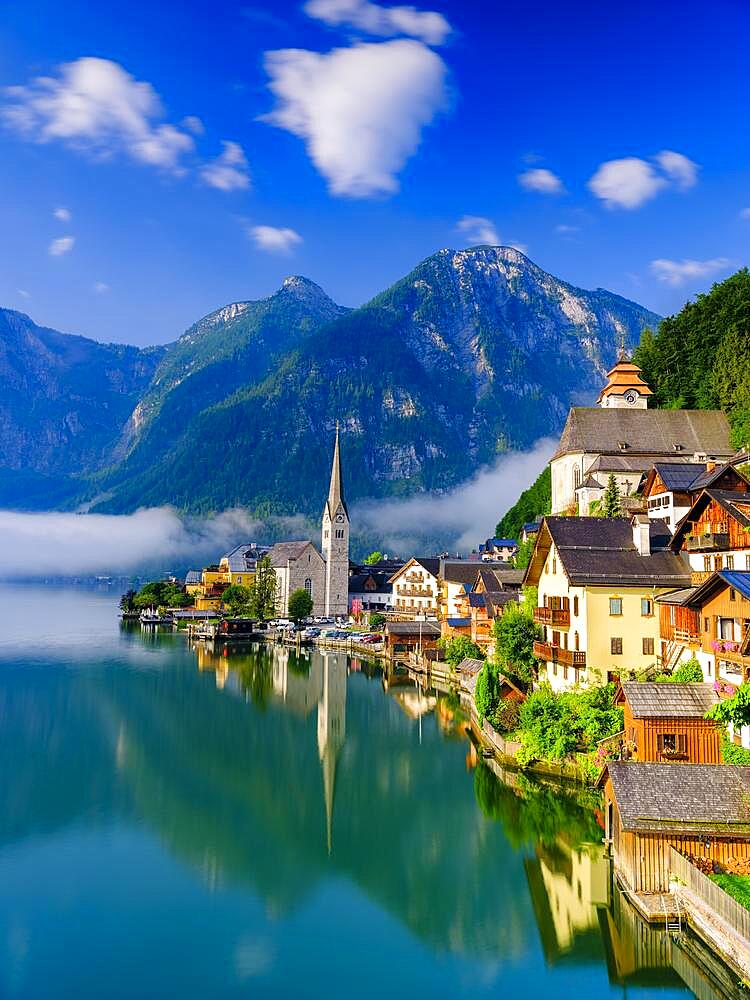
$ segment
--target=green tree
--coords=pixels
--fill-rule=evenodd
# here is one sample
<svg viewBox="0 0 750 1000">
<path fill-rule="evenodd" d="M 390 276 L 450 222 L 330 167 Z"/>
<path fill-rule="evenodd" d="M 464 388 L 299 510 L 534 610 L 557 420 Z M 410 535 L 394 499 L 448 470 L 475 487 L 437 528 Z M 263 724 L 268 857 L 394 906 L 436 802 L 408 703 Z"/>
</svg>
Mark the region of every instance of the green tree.
<svg viewBox="0 0 750 1000">
<path fill-rule="evenodd" d="M 532 522 L 538 517 L 551 513 L 551 467 L 547 465 L 532 486 L 523 492 L 513 507 L 501 518 L 496 527 L 496 537 L 508 537 L 519 538 L 524 523 Z"/>
<path fill-rule="evenodd" d="M 385 624 L 387 619 L 385 615 L 377 612 L 374 612 L 369 614 L 368 625 L 370 629 L 381 629 Z"/>
<path fill-rule="evenodd" d="M 523 747 L 518 756 L 520 763 L 527 764 L 535 760 L 558 762 L 575 752 L 592 750 L 598 741 L 620 731 L 623 725 L 623 712 L 613 704 L 616 688 L 614 684 L 588 688 L 582 691 L 568 691 L 557 694 L 546 682 L 531 692 L 520 708 L 518 734 Z"/>
<path fill-rule="evenodd" d="M 683 683 L 695 683 L 704 681 L 703 671 L 697 658 L 692 657 L 678 666 L 671 674 L 660 674 L 654 679 L 658 682 Z"/>
<path fill-rule="evenodd" d="M 364 560 L 364 565 L 375 565 L 383 560 L 383 555 L 381 551 L 375 550 L 368 555 Z"/>
<path fill-rule="evenodd" d="M 119 604 L 120 610 L 124 612 L 131 612 L 136 610 L 135 598 L 137 593 L 134 589 L 130 589 L 121 596 Z"/>
<path fill-rule="evenodd" d="M 598 511 L 598 516 L 605 518 L 610 518 L 621 517 L 623 513 L 621 497 L 621 493 L 614 474 L 610 474 L 607 483 Z"/>
<path fill-rule="evenodd" d="M 288 605 L 288 616 L 296 625 L 305 619 L 310 616 L 313 608 L 313 601 L 311 595 L 304 589 L 300 588 L 292 592 L 289 598 Z"/>
<path fill-rule="evenodd" d="M 520 543 L 518 548 L 511 561 L 514 568 L 522 570 L 527 568 L 531 559 L 534 549 L 537 536 L 533 535 Z"/>
<path fill-rule="evenodd" d="M 481 723 L 486 719 L 493 721 L 496 712 L 500 704 L 501 698 L 502 676 L 499 671 L 497 665 L 488 660 L 482 668 L 477 678 L 474 695 L 475 704 Z"/>
<path fill-rule="evenodd" d="M 184 608 L 193 604 L 193 598 L 184 592 L 183 588 L 172 581 L 164 580 L 147 582 L 133 598 L 134 609 L 141 610 L 151 607 L 161 607 Z"/>
<path fill-rule="evenodd" d="M 726 724 L 732 724 L 737 728 L 750 724 L 750 683 L 740 684 L 733 697 L 720 701 L 707 712 L 706 718 Z"/>
<path fill-rule="evenodd" d="M 250 613 L 252 617 L 262 621 L 272 618 L 276 613 L 277 581 L 275 572 L 267 555 L 257 561 L 256 570 L 251 587 Z"/>
<path fill-rule="evenodd" d="M 226 588 L 221 597 L 222 606 L 227 610 L 230 615 L 249 615 L 252 599 L 252 592 L 250 588 L 239 584 L 233 584 Z"/>
<path fill-rule="evenodd" d="M 512 678 L 526 688 L 536 677 L 537 663 L 533 653 L 533 643 L 541 637 L 540 627 L 534 622 L 532 610 L 526 605 L 510 603 L 505 605 L 503 613 L 493 624 L 493 634 L 495 642 L 495 660 L 502 673 Z"/>
<path fill-rule="evenodd" d="M 484 654 L 480 647 L 467 636 L 463 635 L 457 635 L 450 638 L 444 638 L 439 640 L 438 644 L 440 648 L 444 650 L 447 662 L 453 667 L 458 666 L 465 658 L 484 659 Z"/>
</svg>

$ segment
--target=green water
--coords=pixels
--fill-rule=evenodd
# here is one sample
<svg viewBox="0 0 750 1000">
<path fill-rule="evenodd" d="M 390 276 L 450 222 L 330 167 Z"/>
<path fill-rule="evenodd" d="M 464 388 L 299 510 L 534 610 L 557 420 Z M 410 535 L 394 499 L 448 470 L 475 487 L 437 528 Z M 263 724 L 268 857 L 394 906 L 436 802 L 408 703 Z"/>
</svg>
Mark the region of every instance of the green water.
<svg viewBox="0 0 750 1000">
<path fill-rule="evenodd" d="M 3 587 L 0 595 L 0 997 L 266 997 L 430 996 L 619 997 L 634 989 L 658 996 L 684 996 L 697 970 L 666 934 L 645 929 L 610 887 L 596 798 L 494 772 L 474 756 L 453 701 L 407 684 L 386 685 L 378 668 L 342 655 L 245 648 L 225 655 L 191 650 L 183 637 L 120 629 L 113 596 L 50 588 Z"/>
</svg>

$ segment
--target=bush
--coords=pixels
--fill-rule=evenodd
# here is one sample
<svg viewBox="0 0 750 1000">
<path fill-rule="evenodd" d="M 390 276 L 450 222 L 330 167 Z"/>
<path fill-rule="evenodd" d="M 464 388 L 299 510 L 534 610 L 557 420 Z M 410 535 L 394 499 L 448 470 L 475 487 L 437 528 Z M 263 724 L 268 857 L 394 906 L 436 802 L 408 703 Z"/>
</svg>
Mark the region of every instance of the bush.
<svg viewBox="0 0 750 1000">
<path fill-rule="evenodd" d="M 288 602 L 288 617 L 296 624 L 307 618 L 311 613 L 313 609 L 313 601 L 311 595 L 304 589 L 299 588 L 290 595 Z"/>
<path fill-rule="evenodd" d="M 520 716 L 520 704 L 516 699 L 501 699 L 489 720 L 497 731 L 503 733 L 510 733 L 518 728 Z"/>
<path fill-rule="evenodd" d="M 721 748 L 722 758 L 725 764 L 740 765 L 750 765 L 750 751 L 743 747 L 732 742 L 726 730 L 722 733 Z"/>
<path fill-rule="evenodd" d="M 616 686 L 612 683 L 599 687 L 591 687 L 581 691 L 567 691 L 556 695 L 548 684 L 544 684 L 530 694 L 520 708 L 519 719 L 519 738 L 522 744 L 518 757 L 520 763 L 527 764 L 537 760 L 559 762 L 576 751 L 587 752 L 593 750 L 597 742 L 620 731 L 623 726 L 623 711 L 613 705 Z"/>
<path fill-rule="evenodd" d="M 502 678 L 496 665 L 487 660 L 478 676 L 475 688 L 475 705 L 481 723 L 486 719 L 491 721 L 500 703 L 500 695 Z"/>
<path fill-rule="evenodd" d="M 462 635 L 458 635 L 451 638 L 443 638 L 438 641 L 438 646 L 445 652 L 446 660 L 453 667 L 457 667 L 465 658 L 484 659 L 484 654 L 480 647 L 467 636 Z"/>
<path fill-rule="evenodd" d="M 385 624 L 387 619 L 385 615 L 381 613 L 374 612 L 369 615 L 368 624 L 370 629 L 381 629 Z"/>
<path fill-rule="evenodd" d="M 704 678 L 702 669 L 698 660 L 694 656 L 680 665 L 673 673 L 672 678 L 673 683 L 684 683 L 703 682 Z"/>
<path fill-rule="evenodd" d="M 534 621 L 531 610 L 525 605 L 506 604 L 503 614 L 493 623 L 493 635 L 495 639 L 495 659 L 501 671 L 508 676 L 514 678 L 524 687 L 528 686 L 533 680 L 536 674 L 537 665 L 533 652 L 533 642 L 541 637 L 541 631 Z"/>
</svg>

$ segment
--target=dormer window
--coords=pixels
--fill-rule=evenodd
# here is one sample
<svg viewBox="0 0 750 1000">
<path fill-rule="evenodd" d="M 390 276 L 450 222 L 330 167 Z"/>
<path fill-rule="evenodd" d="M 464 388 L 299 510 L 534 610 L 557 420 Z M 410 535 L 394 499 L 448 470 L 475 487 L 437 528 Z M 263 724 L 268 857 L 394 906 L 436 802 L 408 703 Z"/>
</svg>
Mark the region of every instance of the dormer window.
<svg viewBox="0 0 750 1000">
<path fill-rule="evenodd" d="M 620 450 L 621 451 L 626 451 L 629 447 L 628 443 L 623 441 L 621 441 L 617 443 Z"/>
<path fill-rule="evenodd" d="M 675 453 L 676 452 L 680 452 L 684 450 L 683 445 L 681 444 L 676 443 L 673 445 Z"/>
</svg>

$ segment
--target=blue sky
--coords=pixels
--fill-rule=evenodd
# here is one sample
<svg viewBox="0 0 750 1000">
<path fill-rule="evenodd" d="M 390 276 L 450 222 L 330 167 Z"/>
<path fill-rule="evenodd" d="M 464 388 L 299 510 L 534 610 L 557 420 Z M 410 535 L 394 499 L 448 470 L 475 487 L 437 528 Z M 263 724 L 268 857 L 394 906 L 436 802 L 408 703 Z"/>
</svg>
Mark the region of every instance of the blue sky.
<svg viewBox="0 0 750 1000">
<path fill-rule="evenodd" d="M 171 341 L 200 316 L 227 302 L 270 294 L 288 273 L 306 274 L 342 304 L 359 305 L 440 247 L 494 240 L 523 247 L 538 265 L 582 287 L 607 287 L 665 314 L 746 262 L 750 229 L 750 139 L 747 126 L 748 85 L 743 41 L 750 30 L 750 11 L 744 0 L 640 2 L 432 2 L 415 7 L 358 0 L 308 0 L 244 3 L 36 1 L 11 2 L 0 7 L 0 219 L 0 305 L 26 311 L 38 322 L 97 338 L 143 344 Z"/>
</svg>

